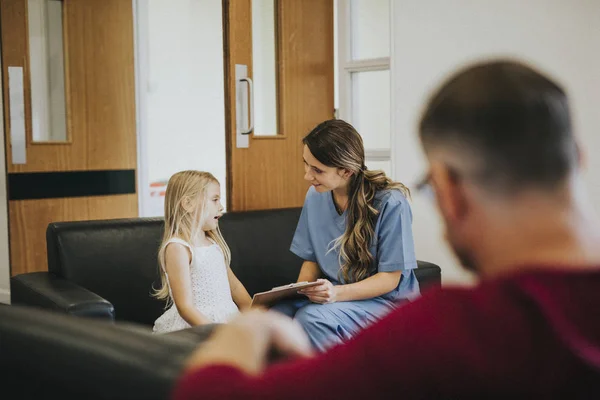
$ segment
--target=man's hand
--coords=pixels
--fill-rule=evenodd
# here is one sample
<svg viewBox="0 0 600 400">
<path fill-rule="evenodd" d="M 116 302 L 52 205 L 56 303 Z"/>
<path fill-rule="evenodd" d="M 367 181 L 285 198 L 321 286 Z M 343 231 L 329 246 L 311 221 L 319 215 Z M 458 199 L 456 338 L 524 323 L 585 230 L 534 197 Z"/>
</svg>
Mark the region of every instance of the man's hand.
<svg viewBox="0 0 600 400">
<path fill-rule="evenodd" d="M 269 355 L 274 352 L 281 356 L 298 357 L 308 356 L 312 354 L 311 345 L 303 329 L 295 322 L 289 318 L 278 313 L 259 310 L 253 310 L 242 314 L 229 323 L 217 328 L 213 336 L 199 347 L 192 355 L 188 361 L 186 369 L 194 369 L 214 364 L 227 365 L 238 368 L 249 374 L 258 374 L 266 367 Z"/>
<path fill-rule="evenodd" d="M 329 280 L 325 279 L 318 279 L 317 282 L 320 282 L 320 285 L 315 286 L 304 289 L 299 291 L 298 293 L 305 295 L 309 298 L 312 302 L 320 304 L 327 304 L 332 303 L 336 301 L 337 293 L 337 287 L 330 282 Z"/>
</svg>

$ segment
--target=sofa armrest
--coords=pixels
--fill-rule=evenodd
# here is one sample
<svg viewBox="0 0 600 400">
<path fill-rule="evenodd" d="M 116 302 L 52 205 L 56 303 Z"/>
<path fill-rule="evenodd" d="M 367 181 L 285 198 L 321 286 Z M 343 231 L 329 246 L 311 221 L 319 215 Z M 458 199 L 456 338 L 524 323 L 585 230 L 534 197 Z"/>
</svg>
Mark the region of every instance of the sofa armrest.
<svg viewBox="0 0 600 400">
<path fill-rule="evenodd" d="M 0 306 L 0 373 L 3 392 L 16 394 L 12 398 L 37 400 L 47 398 L 101 400 L 162 400 L 167 399 L 187 360 L 201 342 L 190 337 L 154 334 L 144 326 L 124 322 L 107 323 L 103 321 L 78 318 L 37 308 L 14 306 Z"/>
<path fill-rule="evenodd" d="M 72 282 L 48 272 L 35 272 L 15 276 L 11 278 L 11 304 L 31 306 L 58 311 L 63 313 L 81 317 L 89 317 L 114 321 L 114 307 L 110 302 L 90 291 Z"/>
<path fill-rule="evenodd" d="M 426 261 L 418 260 L 417 263 L 419 267 L 415 270 L 415 274 L 420 286 L 421 290 L 433 288 L 437 288 L 441 287 L 441 268 L 437 265 Z"/>
</svg>

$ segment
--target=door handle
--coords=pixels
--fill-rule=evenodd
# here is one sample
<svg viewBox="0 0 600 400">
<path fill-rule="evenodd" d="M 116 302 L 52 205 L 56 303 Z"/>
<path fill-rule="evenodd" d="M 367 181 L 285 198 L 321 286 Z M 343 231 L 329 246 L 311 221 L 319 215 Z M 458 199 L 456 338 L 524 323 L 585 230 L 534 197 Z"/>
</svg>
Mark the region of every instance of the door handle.
<svg viewBox="0 0 600 400">
<path fill-rule="evenodd" d="M 252 81 L 248 76 L 247 69 L 247 65 L 241 64 L 235 64 L 235 76 L 234 80 L 235 86 L 235 144 L 236 148 L 249 148 L 249 134 L 253 131 L 254 125 L 254 104 L 250 104 L 253 100 L 253 85 Z M 245 127 L 249 125 L 249 129 Z"/>
<path fill-rule="evenodd" d="M 240 79 L 241 82 L 247 82 L 248 86 L 249 113 L 249 125 L 247 129 L 241 132 L 242 135 L 247 135 L 252 133 L 254 129 L 254 107 L 253 84 L 253 80 L 249 77 L 245 77 Z"/>
</svg>

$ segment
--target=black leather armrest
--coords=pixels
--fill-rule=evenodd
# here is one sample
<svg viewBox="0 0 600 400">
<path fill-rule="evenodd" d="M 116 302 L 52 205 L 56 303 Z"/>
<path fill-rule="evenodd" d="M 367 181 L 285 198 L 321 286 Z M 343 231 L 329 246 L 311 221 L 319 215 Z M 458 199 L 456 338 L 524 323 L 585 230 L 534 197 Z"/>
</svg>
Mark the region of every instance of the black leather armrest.
<svg viewBox="0 0 600 400">
<path fill-rule="evenodd" d="M 75 318 L 62 314 L 34 308 L 13 305 L 0 308 L 0 377 L 3 392 L 15 394 L 4 398 L 12 398 L 37 400 L 45 398 L 100 400 L 161 400 L 168 399 L 174 383 L 179 378 L 187 360 L 200 343 L 191 336 L 187 337 L 167 334 L 163 335 L 154 334 L 143 326 L 123 322 L 108 323 L 104 321 Z"/>
<path fill-rule="evenodd" d="M 437 265 L 426 261 L 418 260 L 418 268 L 415 270 L 415 274 L 420 286 L 421 290 L 439 287 L 441 286 L 441 268 Z"/>
<path fill-rule="evenodd" d="M 15 276 L 11 278 L 11 304 L 31 306 L 48 309 L 82 317 L 88 317 L 114 321 L 114 307 L 110 302 L 90 291 L 72 282 L 48 272 L 34 272 Z"/>
</svg>

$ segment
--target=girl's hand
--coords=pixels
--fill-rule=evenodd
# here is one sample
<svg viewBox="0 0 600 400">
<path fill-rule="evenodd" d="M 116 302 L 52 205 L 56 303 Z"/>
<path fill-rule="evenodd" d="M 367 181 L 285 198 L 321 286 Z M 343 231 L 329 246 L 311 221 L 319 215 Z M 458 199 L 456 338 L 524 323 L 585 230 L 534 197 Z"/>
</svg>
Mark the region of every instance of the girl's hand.
<svg viewBox="0 0 600 400">
<path fill-rule="evenodd" d="M 336 301 L 337 293 L 337 287 L 330 282 L 326 279 L 318 279 L 317 282 L 320 282 L 320 285 L 300 290 L 298 293 L 305 295 L 309 298 L 312 302 L 320 304 L 327 304 L 332 303 Z"/>
</svg>

